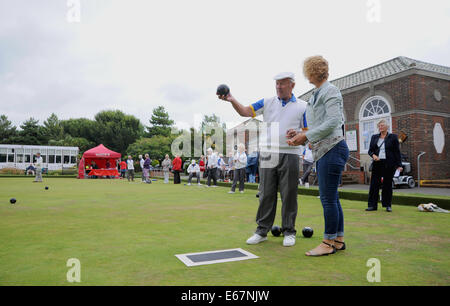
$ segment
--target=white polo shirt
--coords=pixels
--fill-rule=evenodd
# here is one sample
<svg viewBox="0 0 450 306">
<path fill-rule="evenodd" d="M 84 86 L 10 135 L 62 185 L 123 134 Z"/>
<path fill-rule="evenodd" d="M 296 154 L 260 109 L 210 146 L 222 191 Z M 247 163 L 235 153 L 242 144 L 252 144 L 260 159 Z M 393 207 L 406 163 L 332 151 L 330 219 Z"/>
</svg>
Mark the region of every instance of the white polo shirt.
<svg viewBox="0 0 450 306">
<path fill-rule="evenodd" d="M 260 139 L 260 148 L 261 152 L 283 153 L 292 154 L 300 154 L 301 150 L 300 146 L 289 146 L 287 143 L 286 132 L 290 129 L 294 129 L 300 132 L 302 127 L 307 127 L 306 118 L 305 114 L 306 110 L 307 102 L 302 100 L 298 99 L 292 94 L 290 100 L 285 101 L 277 97 L 265 98 L 251 105 L 253 112 L 253 117 L 260 115 L 263 115 L 263 122 L 267 124 L 267 128 L 261 130 Z"/>
<path fill-rule="evenodd" d="M 208 155 L 207 166 L 209 168 L 217 168 L 218 162 L 218 158 L 217 153 L 214 152 L 210 155 Z"/>
</svg>

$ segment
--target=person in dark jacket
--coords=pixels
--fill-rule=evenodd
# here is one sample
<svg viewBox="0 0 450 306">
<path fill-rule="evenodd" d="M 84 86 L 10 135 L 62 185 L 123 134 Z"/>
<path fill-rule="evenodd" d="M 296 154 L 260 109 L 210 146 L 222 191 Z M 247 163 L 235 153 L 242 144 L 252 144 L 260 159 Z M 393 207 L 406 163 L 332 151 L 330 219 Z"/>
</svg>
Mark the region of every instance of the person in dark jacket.
<svg viewBox="0 0 450 306">
<path fill-rule="evenodd" d="M 391 204 L 392 200 L 392 183 L 394 174 L 396 170 L 403 171 L 398 138 L 395 134 L 388 133 L 388 126 L 385 120 L 380 120 L 377 125 L 380 133 L 372 135 L 368 153 L 373 159 L 372 166 L 372 172 L 369 195 L 368 202 L 368 207 L 365 211 L 377 211 L 379 190 L 381 185 L 381 178 L 383 178 L 382 189 L 382 206 L 385 207 L 387 212 L 392 212 Z"/>
<path fill-rule="evenodd" d="M 149 158 L 149 154 L 145 154 L 145 159 L 143 167 L 144 179 L 145 177 L 145 183 L 150 184 L 152 183 L 151 179 L 149 178 L 151 166 L 151 159 Z"/>
</svg>

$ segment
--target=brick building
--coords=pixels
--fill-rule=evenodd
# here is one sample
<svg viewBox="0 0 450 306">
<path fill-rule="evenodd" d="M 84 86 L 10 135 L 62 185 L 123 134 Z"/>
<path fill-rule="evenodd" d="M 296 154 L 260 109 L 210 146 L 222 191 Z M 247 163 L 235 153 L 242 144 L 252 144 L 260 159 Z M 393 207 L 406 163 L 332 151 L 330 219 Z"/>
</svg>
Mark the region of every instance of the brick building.
<svg viewBox="0 0 450 306">
<path fill-rule="evenodd" d="M 417 180 L 417 157 L 422 152 L 427 152 L 420 159 L 420 179 L 450 179 L 450 155 L 448 146 L 450 142 L 450 67 L 436 65 L 404 57 L 398 57 L 368 68 L 331 81 L 336 86 L 342 91 L 344 104 L 346 137 L 351 153 L 347 168 L 347 172 L 355 175 L 360 183 L 367 183 L 369 178 L 368 167 L 371 160 L 367 153 L 368 148 L 372 134 L 378 133 L 376 125 L 379 120 L 384 119 L 390 124 L 390 132 L 397 134 L 404 133 L 408 138 L 400 145 L 401 152 L 411 164 L 411 174 Z M 310 91 L 298 97 L 307 101 L 311 95 Z"/>
</svg>

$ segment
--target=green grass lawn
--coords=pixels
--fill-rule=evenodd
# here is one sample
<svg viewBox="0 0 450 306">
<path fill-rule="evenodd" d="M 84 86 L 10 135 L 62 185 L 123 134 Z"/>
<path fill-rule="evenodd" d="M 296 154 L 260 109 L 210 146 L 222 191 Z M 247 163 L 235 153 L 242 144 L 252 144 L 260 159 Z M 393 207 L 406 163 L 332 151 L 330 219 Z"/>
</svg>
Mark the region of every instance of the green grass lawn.
<svg viewBox="0 0 450 306">
<path fill-rule="evenodd" d="M 323 230 L 323 213 L 319 198 L 308 196 L 299 196 L 299 214 L 297 218 L 297 244 L 291 248 L 282 247 L 282 237 L 271 237 L 263 244 L 250 246 L 244 243 L 256 228 L 255 219 L 258 202 L 253 189 L 243 194 L 227 194 L 228 189 L 165 184 L 159 180 L 150 185 L 117 180 L 84 180 L 53 178 L 45 179 L 44 183 L 32 183 L 33 178 L 0 178 L 0 285 L 73 285 L 66 280 L 68 258 L 78 258 L 81 263 L 81 285 L 319 285 L 375 285 L 365 279 L 369 269 L 366 265 L 368 258 L 378 258 L 381 264 L 381 285 L 450 285 L 450 231 L 449 214 L 423 213 L 410 206 L 394 206 L 391 214 L 384 211 L 365 212 L 366 202 L 341 200 L 344 209 L 346 238 L 348 249 L 331 256 L 316 258 L 305 257 L 304 253 L 320 243 Z M 226 249 L 243 248 L 261 258 L 250 260 L 192 267 L 187 267 L 173 255 L 178 254 Z M 310 239 L 300 237 L 303 226 L 310 226 L 316 231 Z M 280 225 L 281 202 L 279 202 L 276 224 Z M 17 200 L 16 205 L 11 205 L 8 200 L 14 196 Z"/>
</svg>

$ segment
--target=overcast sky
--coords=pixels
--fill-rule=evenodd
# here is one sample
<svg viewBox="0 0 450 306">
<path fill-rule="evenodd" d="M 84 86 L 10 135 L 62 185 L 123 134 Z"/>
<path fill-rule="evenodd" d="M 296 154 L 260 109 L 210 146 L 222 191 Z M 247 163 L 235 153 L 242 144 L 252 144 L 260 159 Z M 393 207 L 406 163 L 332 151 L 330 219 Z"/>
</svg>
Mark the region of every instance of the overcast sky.
<svg viewBox="0 0 450 306">
<path fill-rule="evenodd" d="M 53 111 L 62 119 L 85 117 L 91 118 L 102 109 L 118 109 L 137 117 L 146 125 L 155 106 L 163 105 L 180 128 L 194 123 L 194 114 L 216 114 L 231 125 L 242 121 L 230 104 L 215 98 L 216 86 L 224 82 L 229 85 L 234 96 L 243 104 L 250 104 L 262 98 L 275 95 L 273 76 L 282 71 L 293 71 L 296 75 L 297 81 L 294 92 L 297 96 L 312 88 L 301 73 L 302 62 L 307 56 L 320 54 L 329 60 L 331 80 L 399 56 L 403 56 L 450 67 L 450 0 L 413 1 L 393 0 L 328 0 L 316 1 L 282 0 L 273 1 L 257 0 L 173 0 L 169 1 L 131 0 L 0 0 L 0 114 L 5 114 L 16 126 L 32 116 L 42 123 Z M 72 22 L 77 20 L 77 1 L 80 5 L 80 22 Z"/>
</svg>

